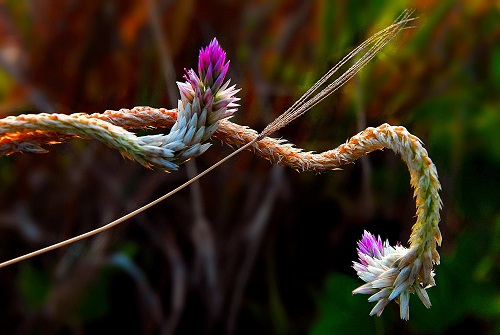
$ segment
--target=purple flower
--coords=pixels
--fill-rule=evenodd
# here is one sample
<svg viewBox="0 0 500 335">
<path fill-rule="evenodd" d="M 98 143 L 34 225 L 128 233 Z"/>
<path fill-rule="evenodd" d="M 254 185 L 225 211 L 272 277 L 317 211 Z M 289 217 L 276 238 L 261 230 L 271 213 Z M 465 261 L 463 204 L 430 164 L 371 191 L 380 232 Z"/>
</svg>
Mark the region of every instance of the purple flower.
<svg viewBox="0 0 500 335">
<path fill-rule="evenodd" d="M 215 37 L 205 49 L 201 49 L 199 54 L 198 71 L 200 78 L 206 86 L 211 86 L 212 90 L 216 91 L 220 88 L 229 68 L 229 60 L 226 64 L 226 54 L 219 44 Z"/>
<path fill-rule="evenodd" d="M 229 61 L 226 62 L 226 54 L 219 44 L 215 37 L 207 47 L 201 49 L 199 54 L 198 67 L 198 74 L 193 69 L 187 70 L 184 76 L 186 82 L 178 84 L 181 96 L 182 104 L 179 109 L 180 113 L 182 108 L 188 104 L 192 105 L 195 98 L 199 101 L 200 110 L 195 110 L 196 113 L 202 113 L 206 111 L 207 126 L 214 125 L 214 127 L 208 127 L 207 136 L 204 136 L 205 139 L 214 132 L 219 121 L 232 115 L 236 110 L 237 105 L 235 102 L 240 99 L 234 96 L 240 89 L 235 89 L 235 85 L 229 86 L 229 80 L 225 83 L 223 83 L 229 67 Z"/>
<path fill-rule="evenodd" d="M 353 290 L 353 294 L 371 294 L 367 301 L 376 303 L 370 314 L 380 316 L 387 305 L 393 300 L 397 302 L 400 306 L 400 315 L 402 319 L 409 319 L 409 299 L 411 293 L 416 293 L 425 306 L 429 308 L 431 304 L 426 291 L 427 286 L 423 285 L 420 274 L 422 267 L 422 262 L 417 258 L 415 249 L 408 249 L 398 244 L 393 248 L 387 240 L 384 244 L 379 236 L 377 238 L 365 230 L 362 239 L 357 242 L 359 262 L 353 261 L 353 267 L 357 273 L 358 277 L 367 283 Z M 433 281 L 430 286 L 434 286 Z"/>
<path fill-rule="evenodd" d="M 361 258 L 361 254 L 368 255 L 371 257 L 375 257 L 381 259 L 384 254 L 383 244 L 379 235 L 377 240 L 374 235 L 365 230 L 362 239 L 358 243 L 358 249 L 357 247 L 358 256 L 360 256 L 360 262 L 367 265 L 366 261 Z"/>
</svg>

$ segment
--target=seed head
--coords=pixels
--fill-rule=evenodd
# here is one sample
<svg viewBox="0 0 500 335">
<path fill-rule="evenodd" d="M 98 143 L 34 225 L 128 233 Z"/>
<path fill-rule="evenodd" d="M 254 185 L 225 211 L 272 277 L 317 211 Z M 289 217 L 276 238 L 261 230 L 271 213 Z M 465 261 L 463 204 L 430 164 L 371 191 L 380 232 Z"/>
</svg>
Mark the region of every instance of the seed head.
<svg viewBox="0 0 500 335">
<path fill-rule="evenodd" d="M 434 285 L 434 281 L 426 287 L 423 286 L 421 280 L 422 276 L 420 275 L 423 268 L 421 259 L 417 257 L 416 249 L 412 248 L 408 249 L 399 244 L 394 247 L 390 245 L 388 240 L 382 244 L 380 236 L 377 238 L 365 230 L 362 238 L 358 243 L 358 252 L 359 260 L 353 262 L 353 267 L 357 272 L 358 277 L 367 283 L 353 290 L 353 294 L 371 294 L 367 301 L 376 303 L 370 314 L 380 316 L 385 308 L 391 300 L 395 300 L 400 306 L 400 317 L 405 320 L 409 320 L 409 303 L 410 293 L 417 293 L 417 295 L 426 307 L 430 308 L 431 304 L 425 288 L 427 288 Z M 431 272 L 431 276 L 435 275 Z"/>
</svg>

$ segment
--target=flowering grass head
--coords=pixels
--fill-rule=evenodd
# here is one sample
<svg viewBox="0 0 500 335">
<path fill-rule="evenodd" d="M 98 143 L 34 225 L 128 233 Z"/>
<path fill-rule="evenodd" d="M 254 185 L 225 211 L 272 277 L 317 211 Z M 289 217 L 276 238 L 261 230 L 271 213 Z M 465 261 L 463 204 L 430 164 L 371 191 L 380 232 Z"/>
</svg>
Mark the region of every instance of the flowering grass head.
<svg viewBox="0 0 500 335">
<path fill-rule="evenodd" d="M 196 101 L 201 105 L 195 107 L 200 108 L 197 112 L 207 119 L 208 127 L 204 140 L 211 136 L 216 129 L 220 120 L 230 117 L 236 110 L 237 105 L 235 102 L 240 99 L 234 96 L 240 90 L 235 88 L 235 85 L 229 86 L 230 80 L 223 83 L 229 68 L 229 61 L 226 62 L 226 53 L 220 46 L 216 38 L 214 38 L 207 47 L 201 49 L 199 54 L 198 63 L 198 74 L 192 69 L 186 70 L 184 77 L 186 82 L 177 82 L 181 96 L 181 102 L 179 105 L 179 112 L 188 105 L 193 106 Z"/>
<path fill-rule="evenodd" d="M 238 106 L 235 102 L 240 99 L 234 96 L 239 91 L 234 85 L 229 88 L 229 81 L 223 83 L 229 67 L 229 61 L 226 62 L 226 54 L 214 37 L 208 46 L 200 50 L 198 62 L 198 74 L 192 69 L 187 70 L 184 76 L 185 82 L 177 82 L 181 98 L 178 103 L 178 112 L 176 121 L 168 135 L 160 137 L 150 137 L 154 144 L 175 149 L 175 155 L 169 160 L 172 164 L 171 169 L 175 169 L 175 166 L 184 162 L 190 158 L 195 157 L 205 152 L 212 145 L 205 142 L 211 137 L 218 127 L 221 120 L 229 117 L 236 111 Z"/>
<path fill-rule="evenodd" d="M 421 281 L 420 274 L 422 263 L 420 259 L 416 255 L 413 248 L 408 249 L 402 246 L 398 243 L 395 247 L 391 246 L 388 241 L 382 242 L 380 236 L 377 238 L 369 232 L 365 231 L 361 240 L 359 240 L 357 249 L 359 260 L 353 262 L 353 267 L 357 272 L 357 276 L 367 283 L 353 290 L 353 294 L 370 294 L 368 301 L 377 303 L 369 314 L 380 316 L 385 308 L 391 300 L 395 300 L 400 306 L 400 315 L 402 319 L 409 320 L 409 301 L 411 293 L 416 293 L 420 299 L 428 309 L 431 305 L 430 300 L 425 289 L 434 285 L 434 281 L 430 284 L 424 287 Z"/>
<path fill-rule="evenodd" d="M 137 114 L 132 115 L 130 109 L 103 115 L 74 114 L 70 115 L 51 114 L 23 115 L 0 120 L 0 153 L 28 150 L 32 152 L 43 152 L 35 144 L 60 139 L 60 134 L 78 136 L 97 139 L 147 167 L 153 167 L 167 171 L 177 169 L 178 165 L 204 152 L 210 145 L 207 141 L 218 128 L 217 136 L 230 145 L 236 145 L 238 149 L 189 181 L 160 198 L 123 217 L 95 230 L 0 264 L 3 267 L 91 236 L 114 226 L 134 216 L 185 187 L 242 150 L 248 149 L 280 165 L 287 165 L 299 171 L 317 171 L 331 170 L 353 162 L 367 153 L 388 148 L 399 154 L 408 167 L 416 201 L 417 220 L 412 229 L 408 249 L 399 244 L 393 247 L 366 231 L 358 244 L 359 260 L 352 263 L 359 277 L 367 283 L 354 290 L 353 294 L 370 294 L 369 302 L 377 302 L 370 314 L 380 316 L 388 303 L 393 300 L 400 304 L 401 318 L 409 319 L 409 298 L 411 293 L 416 293 L 427 308 L 431 306 L 425 289 L 434 285 L 433 264 L 439 264 L 439 255 L 436 248 L 442 242 L 438 225 L 440 218 L 441 201 L 439 195 L 440 186 L 436 168 L 419 139 L 404 128 L 385 124 L 375 128 L 369 127 L 335 149 L 316 154 L 297 148 L 281 139 L 272 139 L 267 136 L 299 117 L 341 86 L 358 72 L 411 20 L 410 13 L 405 11 L 397 22 L 369 38 L 345 57 L 329 71 L 286 111 L 279 116 L 260 133 L 249 128 L 221 121 L 231 116 L 236 110 L 238 99 L 235 95 L 239 90 L 229 84 L 229 80 L 224 83 L 229 67 L 226 55 L 215 38 L 199 52 L 198 71 L 186 70 L 185 82 L 177 82 L 181 96 L 175 118 L 168 122 L 168 126 L 172 125 L 169 134 L 163 135 L 137 136 L 124 128 L 123 121 L 132 129 L 145 117 L 139 128 L 148 126 L 166 115 L 162 110 L 153 117 L 151 107 L 133 108 Z M 351 67 L 319 92 L 315 94 L 341 66 L 360 53 L 364 54 Z"/>
<path fill-rule="evenodd" d="M 215 37 L 206 48 L 200 50 L 198 62 L 198 71 L 200 78 L 206 86 L 210 86 L 216 92 L 221 86 L 229 69 L 229 61 L 226 62 L 226 54 L 219 44 Z"/>
</svg>

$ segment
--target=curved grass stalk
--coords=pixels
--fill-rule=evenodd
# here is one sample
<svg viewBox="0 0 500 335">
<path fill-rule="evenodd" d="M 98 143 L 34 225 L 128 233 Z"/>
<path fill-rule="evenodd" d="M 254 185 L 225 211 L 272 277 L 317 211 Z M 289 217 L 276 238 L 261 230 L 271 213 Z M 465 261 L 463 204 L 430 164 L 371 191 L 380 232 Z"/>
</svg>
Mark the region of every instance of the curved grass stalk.
<svg viewBox="0 0 500 335">
<path fill-rule="evenodd" d="M 58 134 L 71 134 L 78 137 L 98 140 L 113 148 L 119 149 L 123 155 L 132 159 L 147 167 L 153 166 L 152 157 L 162 156 L 172 157 L 174 153 L 170 150 L 162 150 L 157 146 L 153 148 L 139 137 L 123 128 L 97 118 L 90 118 L 82 114 L 65 115 L 61 114 L 35 114 L 21 115 L 16 117 L 10 116 L 5 118 L 0 121 L 0 133 L 6 133 L 2 138 L 18 145 L 17 149 L 28 149 L 25 151 L 38 152 L 43 152 L 43 149 L 36 144 L 36 142 L 22 141 L 23 133 L 30 134 L 34 136 L 44 136 L 48 132 Z M 57 140 L 63 139 L 60 136 Z M 52 138 L 51 142 L 56 141 Z"/>
<path fill-rule="evenodd" d="M 315 153 L 302 150 L 285 141 L 268 137 L 272 133 L 299 117 L 340 87 L 370 61 L 411 20 L 409 11 L 405 11 L 397 22 L 373 36 L 349 54 L 314 85 L 291 107 L 259 133 L 247 127 L 238 125 L 227 120 L 234 110 L 225 107 L 235 107 L 233 94 L 237 91 L 227 83 L 223 85 L 219 73 L 226 74 L 228 63 L 224 64 L 225 55 L 212 44 L 200 53 L 199 77 L 191 70 L 186 74 L 187 83 L 178 83 L 182 100 L 177 111 L 144 107 L 136 107 L 131 110 L 107 111 L 102 114 L 79 114 L 67 115 L 51 114 L 25 115 L 0 119 L 0 153 L 7 154 L 19 151 L 44 152 L 40 145 L 62 141 L 75 136 L 98 139 L 146 166 L 157 166 L 147 150 L 158 156 L 159 149 L 144 144 L 144 138 L 138 137 L 124 129 L 152 127 L 169 127 L 186 129 L 178 136 L 187 145 L 191 145 L 193 137 L 203 141 L 213 134 L 229 145 L 239 147 L 236 151 L 171 192 L 123 217 L 95 230 L 0 264 L 3 267 L 97 234 L 127 220 L 170 196 L 206 174 L 242 150 L 247 149 L 279 165 L 292 167 L 298 171 L 318 171 L 331 170 L 353 162 L 362 156 L 376 150 L 390 149 L 399 154 L 409 169 L 416 202 L 417 220 L 412 229 L 409 249 L 399 246 L 391 247 L 367 233 L 358 244 L 359 262 L 354 262 L 354 267 L 366 284 L 352 292 L 373 294 L 368 300 L 377 302 L 371 313 L 380 315 L 389 301 L 394 300 L 400 304 L 402 319 L 409 319 L 409 293 L 416 293 L 425 305 L 430 308 L 430 302 L 425 289 L 434 285 L 433 264 L 439 264 L 439 255 L 436 248 L 442 242 L 438 225 L 440 218 L 441 201 L 439 195 L 440 186 L 436 169 L 419 139 L 402 127 L 396 127 L 385 124 L 379 127 L 366 129 L 335 149 L 321 153 Z M 350 59 L 363 51 L 362 55 L 352 66 L 320 92 L 311 97 L 313 93 Z M 196 131 L 191 131 L 187 124 L 197 125 Z M 201 106 L 208 106 L 212 113 L 206 113 Z M 210 123 L 205 129 L 205 119 Z M 158 147 L 165 148 L 163 141 Z M 222 61 L 216 59 L 223 54 Z M 212 87 L 214 92 L 205 88 Z"/>
</svg>

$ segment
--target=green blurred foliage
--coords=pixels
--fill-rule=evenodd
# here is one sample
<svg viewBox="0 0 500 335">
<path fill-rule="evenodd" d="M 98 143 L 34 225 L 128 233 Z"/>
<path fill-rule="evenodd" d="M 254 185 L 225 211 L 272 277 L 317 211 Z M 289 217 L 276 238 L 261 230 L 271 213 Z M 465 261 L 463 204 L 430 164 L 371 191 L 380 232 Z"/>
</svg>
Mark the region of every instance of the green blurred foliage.
<svg viewBox="0 0 500 335">
<path fill-rule="evenodd" d="M 364 298 L 362 302 L 358 297 L 353 298 L 351 292 L 360 284 L 355 278 L 341 274 L 332 274 L 326 277 L 324 291 L 320 293 L 315 293 L 319 312 L 319 317 L 311 327 L 310 335 L 331 334 L 349 333 L 364 334 L 377 334 L 384 333 L 379 330 L 386 328 L 385 322 L 389 321 L 384 314 L 384 318 L 370 318 L 364 322 L 360 322 L 359 315 L 367 315 L 370 311 L 371 307 L 366 302 Z"/>
<path fill-rule="evenodd" d="M 44 302 L 49 295 L 50 285 L 50 281 L 46 273 L 34 269 L 32 265 L 26 263 L 22 268 L 18 275 L 17 282 L 19 286 L 19 289 L 24 301 L 27 305 L 27 308 L 32 312 L 38 309 Z"/>
<path fill-rule="evenodd" d="M 419 334 L 442 334 L 453 327 L 457 329 L 464 325 L 465 320 L 473 320 L 476 324 L 476 328 L 479 333 L 493 334 L 500 328 L 500 294 L 497 287 L 500 273 L 497 268 L 484 269 L 485 264 L 498 256 L 491 253 L 490 245 L 498 235 L 486 230 L 464 231 L 458 238 L 456 248 L 452 254 L 446 255 L 436 271 L 440 284 L 428 292 L 433 303 L 432 310 L 426 310 L 419 305 L 414 309 L 410 325 Z"/>
<path fill-rule="evenodd" d="M 497 221 L 495 232 L 483 230 L 467 231 L 458 236 L 456 248 L 452 254 L 448 254 L 442 258 L 441 263 L 436 269 L 438 285 L 428 290 L 432 305 L 431 309 L 426 309 L 414 294 L 410 305 L 411 315 L 408 325 L 413 334 L 445 334 L 450 330 L 468 326 L 467 321 L 473 322 L 477 333 L 486 334 L 495 334 L 500 328 L 500 294 L 498 290 L 499 270 L 494 264 L 499 262 L 499 250 L 494 246 L 500 238 Z M 394 324 L 394 318 L 398 318 L 399 312 L 398 307 L 384 311 L 380 319 L 361 321 L 359 315 L 366 315 L 374 304 L 367 305 L 364 297 L 352 296 L 348 293 L 358 286 L 360 282 L 339 274 L 331 274 L 326 278 L 323 292 L 316 293 L 320 315 L 311 328 L 311 334 L 363 333 L 378 334 L 399 333 Z"/>
</svg>

